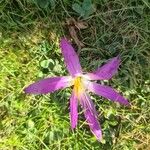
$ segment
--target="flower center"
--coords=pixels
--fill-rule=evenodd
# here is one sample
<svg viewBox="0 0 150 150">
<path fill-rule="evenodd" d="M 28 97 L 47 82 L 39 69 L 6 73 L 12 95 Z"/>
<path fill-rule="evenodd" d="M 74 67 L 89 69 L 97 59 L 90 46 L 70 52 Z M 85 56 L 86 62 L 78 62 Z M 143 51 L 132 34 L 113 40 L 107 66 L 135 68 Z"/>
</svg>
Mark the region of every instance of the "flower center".
<svg viewBox="0 0 150 150">
<path fill-rule="evenodd" d="M 80 77 L 76 77 L 74 80 L 74 91 L 76 96 L 79 97 L 81 97 L 79 96 L 83 93 L 84 89 L 84 86 L 82 82 L 82 78 Z"/>
</svg>

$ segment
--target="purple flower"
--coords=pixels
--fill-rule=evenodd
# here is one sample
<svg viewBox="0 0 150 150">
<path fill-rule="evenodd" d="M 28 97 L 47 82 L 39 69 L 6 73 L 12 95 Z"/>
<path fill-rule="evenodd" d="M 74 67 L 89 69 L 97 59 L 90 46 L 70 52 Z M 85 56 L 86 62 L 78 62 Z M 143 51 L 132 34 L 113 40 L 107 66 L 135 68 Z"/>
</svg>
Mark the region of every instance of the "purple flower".
<svg viewBox="0 0 150 150">
<path fill-rule="evenodd" d="M 98 121 L 98 115 L 95 108 L 93 103 L 88 93 L 92 92 L 100 96 L 102 96 L 106 98 L 124 105 L 129 105 L 129 103 L 127 99 L 126 99 L 113 89 L 111 87 L 103 85 L 93 82 L 90 81 L 95 80 L 107 80 L 111 78 L 117 71 L 120 63 L 120 59 L 119 57 L 115 57 L 108 61 L 106 64 L 99 68 L 95 71 L 91 73 L 83 74 L 82 69 L 79 62 L 79 59 L 74 49 L 68 41 L 64 38 L 62 38 L 60 44 L 61 49 L 64 59 L 67 68 L 71 76 L 54 77 L 43 79 L 34 83 L 30 85 L 26 88 L 23 90 L 27 93 L 38 94 L 46 94 L 61 89 L 71 86 L 73 86 L 72 94 L 70 98 L 70 113 L 71 127 L 74 128 L 77 126 L 78 114 L 78 103 L 80 103 L 84 111 L 84 113 L 86 120 L 89 125 L 92 132 L 96 137 L 100 141 L 102 137 L 102 133 L 100 125 Z"/>
</svg>

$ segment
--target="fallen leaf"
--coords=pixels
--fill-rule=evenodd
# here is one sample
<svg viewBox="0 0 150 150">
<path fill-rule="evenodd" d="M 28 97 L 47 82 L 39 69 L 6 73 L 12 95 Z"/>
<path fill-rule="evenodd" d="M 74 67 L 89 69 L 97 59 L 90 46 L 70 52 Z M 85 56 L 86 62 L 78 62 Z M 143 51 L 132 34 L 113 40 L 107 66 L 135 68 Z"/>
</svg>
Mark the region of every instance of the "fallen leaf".
<svg viewBox="0 0 150 150">
<path fill-rule="evenodd" d="M 88 27 L 88 24 L 85 22 L 79 20 L 77 21 L 73 18 L 68 18 L 70 19 L 66 19 L 66 23 L 68 27 L 71 38 L 72 38 L 80 50 L 83 46 L 84 48 L 84 45 L 79 39 L 77 35 L 77 31 L 76 30 L 84 29 Z"/>
<path fill-rule="evenodd" d="M 78 47 L 80 49 L 85 46 L 84 45 L 78 38 L 74 27 L 75 26 L 70 26 L 69 28 L 69 32 L 74 41 Z"/>
</svg>

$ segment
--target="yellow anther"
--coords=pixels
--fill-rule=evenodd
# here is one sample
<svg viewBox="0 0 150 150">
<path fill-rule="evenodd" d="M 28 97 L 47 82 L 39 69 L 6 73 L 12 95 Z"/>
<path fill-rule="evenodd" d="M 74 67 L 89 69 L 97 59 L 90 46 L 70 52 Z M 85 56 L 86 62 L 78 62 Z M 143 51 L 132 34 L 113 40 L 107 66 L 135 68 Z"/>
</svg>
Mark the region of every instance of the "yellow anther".
<svg viewBox="0 0 150 150">
<path fill-rule="evenodd" d="M 80 95 L 84 90 L 84 88 L 81 77 L 76 77 L 74 80 L 74 91 L 76 96 L 79 97 Z"/>
</svg>

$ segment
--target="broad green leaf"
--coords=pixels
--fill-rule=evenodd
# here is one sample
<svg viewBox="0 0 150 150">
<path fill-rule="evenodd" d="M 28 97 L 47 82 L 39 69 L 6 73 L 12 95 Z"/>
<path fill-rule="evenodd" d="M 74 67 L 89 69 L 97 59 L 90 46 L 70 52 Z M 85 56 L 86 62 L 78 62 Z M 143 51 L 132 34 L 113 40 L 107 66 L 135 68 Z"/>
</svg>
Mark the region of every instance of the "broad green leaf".
<svg viewBox="0 0 150 150">
<path fill-rule="evenodd" d="M 79 4 L 76 3 L 72 5 L 72 9 L 77 12 L 80 16 L 84 16 L 85 15 L 85 11 L 84 10 Z"/>
<path fill-rule="evenodd" d="M 37 4 L 40 6 L 38 7 L 45 8 L 43 9 L 47 8 L 50 2 L 49 0 L 37 0 Z"/>
<path fill-rule="evenodd" d="M 52 8 L 56 6 L 56 1 L 54 0 L 50 0 L 51 9 Z"/>
<path fill-rule="evenodd" d="M 82 8 L 85 10 L 89 10 L 91 8 L 92 4 L 91 0 L 84 0 L 82 4 Z"/>
<path fill-rule="evenodd" d="M 94 5 L 93 5 L 91 0 L 84 0 L 82 6 L 83 10 L 85 11 L 84 18 L 88 17 L 90 15 L 95 12 L 95 10 Z"/>
<path fill-rule="evenodd" d="M 44 68 L 48 68 L 49 66 L 50 60 L 43 60 L 40 64 L 41 67 Z"/>
</svg>

